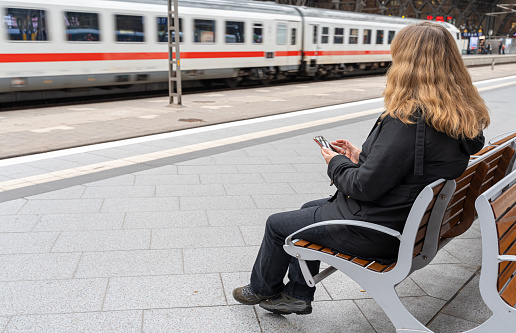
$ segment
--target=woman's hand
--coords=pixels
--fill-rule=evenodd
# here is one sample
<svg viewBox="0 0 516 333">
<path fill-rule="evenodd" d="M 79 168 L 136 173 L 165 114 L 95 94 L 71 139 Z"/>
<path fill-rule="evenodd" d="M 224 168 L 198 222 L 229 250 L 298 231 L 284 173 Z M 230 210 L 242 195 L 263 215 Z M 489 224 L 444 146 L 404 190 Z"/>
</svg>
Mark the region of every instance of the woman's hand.
<svg viewBox="0 0 516 333">
<path fill-rule="evenodd" d="M 339 154 L 327 148 L 321 148 L 321 152 L 327 164 L 329 164 L 330 160 L 335 156 L 339 155 Z"/>
<path fill-rule="evenodd" d="M 359 158 L 359 156 L 361 152 L 361 150 L 346 140 L 339 139 L 330 143 L 335 147 L 338 152 L 348 157 L 353 163 L 358 164 Z"/>
</svg>

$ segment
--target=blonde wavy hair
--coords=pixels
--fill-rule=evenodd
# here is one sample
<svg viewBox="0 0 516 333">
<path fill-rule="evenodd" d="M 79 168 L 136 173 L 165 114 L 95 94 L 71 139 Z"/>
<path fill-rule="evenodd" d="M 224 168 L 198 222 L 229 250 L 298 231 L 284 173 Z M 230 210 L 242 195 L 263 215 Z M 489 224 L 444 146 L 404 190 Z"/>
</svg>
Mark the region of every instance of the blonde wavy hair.
<svg viewBox="0 0 516 333">
<path fill-rule="evenodd" d="M 386 111 L 383 116 L 389 115 L 407 124 L 412 124 L 420 111 L 427 124 L 451 137 L 458 139 L 468 138 L 473 139 L 490 123 L 490 116 L 484 101 L 480 96 L 464 64 L 456 43 L 453 37 L 448 30 L 439 24 L 426 22 L 415 25 L 411 25 L 404 28 L 396 35 L 391 44 L 392 63 L 387 75 L 387 85 L 383 94 Z"/>
</svg>

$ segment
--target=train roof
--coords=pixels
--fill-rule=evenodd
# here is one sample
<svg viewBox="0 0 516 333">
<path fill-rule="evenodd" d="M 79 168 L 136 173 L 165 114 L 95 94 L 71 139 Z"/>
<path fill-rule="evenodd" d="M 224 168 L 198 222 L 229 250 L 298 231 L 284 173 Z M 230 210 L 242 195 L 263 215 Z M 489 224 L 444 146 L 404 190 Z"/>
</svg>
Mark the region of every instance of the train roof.
<svg viewBox="0 0 516 333">
<path fill-rule="evenodd" d="M 293 6 L 281 5 L 274 2 L 263 2 L 247 0 L 208 0 L 210 1 L 202 0 L 179 0 L 179 6 L 190 7 L 212 9 L 230 10 L 250 12 L 271 13 L 271 11 L 282 14 L 287 14 L 299 16 L 299 14 Z M 167 5 L 167 0 L 104 0 L 104 1 L 127 2 L 144 4 L 163 5 Z"/>
</svg>

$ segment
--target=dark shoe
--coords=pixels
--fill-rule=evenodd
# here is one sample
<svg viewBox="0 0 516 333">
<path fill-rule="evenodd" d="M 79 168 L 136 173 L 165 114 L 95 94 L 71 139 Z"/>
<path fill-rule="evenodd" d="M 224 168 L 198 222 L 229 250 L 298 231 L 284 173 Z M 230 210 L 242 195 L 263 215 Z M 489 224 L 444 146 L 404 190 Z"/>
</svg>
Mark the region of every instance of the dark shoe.
<svg viewBox="0 0 516 333">
<path fill-rule="evenodd" d="M 308 314 L 312 312 L 311 301 L 305 301 L 294 298 L 282 292 L 281 294 L 273 298 L 260 302 L 260 307 L 277 314 L 289 314 L 294 313 L 299 315 Z"/>
<path fill-rule="evenodd" d="M 258 304 L 262 301 L 275 296 L 264 296 L 257 294 L 253 293 L 250 288 L 249 285 L 245 285 L 247 286 L 240 287 L 233 290 L 233 296 L 235 300 L 243 304 L 248 305 L 253 305 Z"/>
</svg>

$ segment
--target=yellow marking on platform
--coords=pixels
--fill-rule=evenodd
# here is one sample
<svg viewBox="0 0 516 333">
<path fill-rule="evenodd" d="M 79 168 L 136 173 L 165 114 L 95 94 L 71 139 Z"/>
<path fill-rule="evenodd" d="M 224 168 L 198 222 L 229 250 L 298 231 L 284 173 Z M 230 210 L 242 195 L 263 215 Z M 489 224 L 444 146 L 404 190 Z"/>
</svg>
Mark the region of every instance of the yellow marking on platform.
<svg viewBox="0 0 516 333">
<path fill-rule="evenodd" d="M 385 108 L 378 108 L 334 117 L 316 120 L 298 124 L 267 130 L 225 138 L 161 151 L 145 154 L 99 163 L 33 176 L 8 181 L 0 182 L 0 191 L 6 191 L 16 189 L 63 179 L 71 178 L 76 176 L 94 173 L 147 162 L 155 160 L 189 153 L 228 145 L 286 133 L 308 128 L 366 116 L 381 113 Z"/>
<path fill-rule="evenodd" d="M 143 115 L 145 116 L 140 116 L 137 118 L 146 119 L 153 119 L 159 117 L 159 115 Z"/>
<path fill-rule="evenodd" d="M 201 108 L 216 110 L 223 108 L 231 108 L 234 106 L 226 105 L 222 105 L 218 106 L 201 106 Z"/>
</svg>

